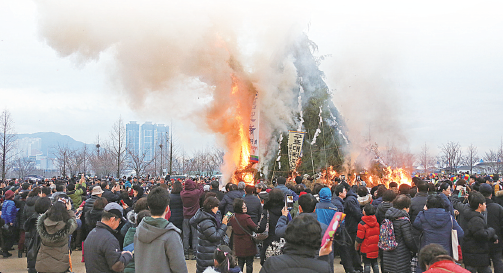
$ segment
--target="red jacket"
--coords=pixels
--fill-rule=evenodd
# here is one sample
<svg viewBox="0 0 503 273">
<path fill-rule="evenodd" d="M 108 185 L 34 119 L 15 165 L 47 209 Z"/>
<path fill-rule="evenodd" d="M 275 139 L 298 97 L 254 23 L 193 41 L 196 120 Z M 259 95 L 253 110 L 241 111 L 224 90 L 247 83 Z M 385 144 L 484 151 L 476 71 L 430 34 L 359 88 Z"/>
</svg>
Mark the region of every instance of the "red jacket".
<svg viewBox="0 0 503 273">
<path fill-rule="evenodd" d="M 379 239 L 380 227 L 374 214 L 369 216 L 362 216 L 362 221 L 358 224 L 357 237 L 356 242 L 361 243 L 360 250 L 361 253 L 365 253 L 367 258 L 374 259 L 378 257 L 379 250 L 378 245 Z"/>
<path fill-rule="evenodd" d="M 436 262 L 426 271 L 423 273 L 450 273 L 448 272 L 455 273 L 467 273 L 471 272 L 457 265 L 452 261 L 448 260 L 442 260 L 437 262 Z"/>
</svg>

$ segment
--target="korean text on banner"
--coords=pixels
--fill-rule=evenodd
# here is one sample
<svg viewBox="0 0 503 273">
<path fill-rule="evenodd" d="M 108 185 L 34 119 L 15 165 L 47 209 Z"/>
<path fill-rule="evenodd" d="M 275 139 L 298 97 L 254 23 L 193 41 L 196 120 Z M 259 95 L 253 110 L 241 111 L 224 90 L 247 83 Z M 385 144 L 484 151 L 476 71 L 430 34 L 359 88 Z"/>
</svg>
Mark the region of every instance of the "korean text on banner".
<svg viewBox="0 0 503 273">
<path fill-rule="evenodd" d="M 289 163 L 290 169 L 295 169 L 298 161 L 299 157 L 301 157 L 303 141 L 305 133 L 306 132 L 293 131 L 289 131 L 288 147 Z"/>
<path fill-rule="evenodd" d="M 251 114 L 250 121 L 249 131 L 250 147 L 250 161 L 256 163 L 260 162 L 259 161 L 259 112 L 260 112 L 259 108 L 257 104 L 258 93 L 257 92 L 253 101 Z"/>
</svg>

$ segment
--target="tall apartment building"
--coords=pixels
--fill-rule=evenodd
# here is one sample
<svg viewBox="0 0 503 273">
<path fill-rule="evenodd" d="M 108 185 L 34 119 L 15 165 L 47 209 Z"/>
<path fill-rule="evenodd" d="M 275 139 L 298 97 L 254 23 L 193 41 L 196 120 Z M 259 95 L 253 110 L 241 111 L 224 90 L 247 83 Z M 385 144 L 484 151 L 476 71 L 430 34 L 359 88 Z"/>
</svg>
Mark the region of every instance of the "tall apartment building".
<svg viewBox="0 0 503 273">
<path fill-rule="evenodd" d="M 145 153 L 144 160 L 149 161 L 153 159 L 156 154 L 156 149 L 159 153 L 161 149 L 159 145 L 163 145 L 162 149 L 165 153 L 168 145 L 168 141 L 169 127 L 163 124 L 154 124 L 151 122 L 146 122 L 140 126 L 136 121 L 130 121 L 126 126 L 126 143 L 128 143 L 128 148 L 135 153 L 139 155 Z"/>
</svg>

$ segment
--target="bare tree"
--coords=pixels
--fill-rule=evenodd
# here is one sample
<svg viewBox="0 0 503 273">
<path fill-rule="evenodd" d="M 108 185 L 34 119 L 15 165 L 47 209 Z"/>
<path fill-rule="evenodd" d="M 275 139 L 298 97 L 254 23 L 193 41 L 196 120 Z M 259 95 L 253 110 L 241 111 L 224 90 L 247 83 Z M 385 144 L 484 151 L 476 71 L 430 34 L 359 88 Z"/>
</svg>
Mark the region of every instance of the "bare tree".
<svg viewBox="0 0 503 273">
<path fill-rule="evenodd" d="M 0 116 L 0 151 L 2 172 L 1 175 L 2 181 L 5 181 L 5 177 L 8 170 L 11 162 L 14 156 L 13 151 L 15 147 L 15 143 L 16 137 L 14 130 L 14 123 L 8 110 L 3 110 Z"/>
<path fill-rule="evenodd" d="M 478 156 L 478 151 L 477 147 L 472 144 L 469 144 L 471 145 L 467 147 L 466 155 L 464 157 L 464 164 L 465 164 L 470 167 L 470 174 L 474 173 L 473 172 L 473 168 L 478 161 L 480 160 Z"/>
<path fill-rule="evenodd" d="M 486 172 L 489 173 L 493 173 L 497 172 L 497 162 L 499 157 L 498 155 L 498 151 L 492 150 L 487 151 L 482 159 L 486 162 L 487 168 L 485 168 Z"/>
<path fill-rule="evenodd" d="M 109 147 L 108 147 L 113 158 L 113 160 L 116 170 L 116 177 L 120 177 L 122 171 L 125 165 L 127 149 L 126 140 L 126 129 L 123 121 L 121 116 L 118 121 L 114 124 L 111 132 L 110 133 L 110 143 Z"/>
<path fill-rule="evenodd" d="M 418 157 L 419 163 L 419 165 L 423 168 L 424 172 L 424 173 L 428 173 L 435 165 L 435 157 L 434 157 L 430 154 L 429 149 L 426 143 L 425 143 L 421 150 L 421 151 Z"/>
<path fill-rule="evenodd" d="M 457 168 L 460 164 L 462 160 L 462 154 L 460 145 L 451 141 L 446 144 L 444 144 L 440 147 L 442 152 L 442 156 L 444 160 L 449 168 L 451 172 L 456 172 Z"/>
<path fill-rule="evenodd" d="M 70 158 L 73 152 L 73 150 L 69 148 L 67 144 L 63 145 L 58 144 L 58 146 L 54 147 L 54 153 L 55 157 L 54 162 L 56 166 L 58 166 L 61 175 L 65 177 L 67 176 L 67 172 L 70 168 L 71 170 L 70 163 Z"/>
<path fill-rule="evenodd" d="M 133 149 L 127 149 L 128 155 L 128 166 L 136 172 L 136 176 L 139 177 L 145 174 L 146 170 L 151 166 L 154 159 L 146 160 L 147 155 L 147 151 L 145 150 L 140 151 L 136 151 Z"/>
<path fill-rule="evenodd" d="M 13 166 L 15 170 L 18 177 L 18 178 L 23 179 L 26 175 L 30 174 L 35 171 L 35 161 L 31 159 L 28 157 L 19 157 L 13 162 Z"/>
</svg>

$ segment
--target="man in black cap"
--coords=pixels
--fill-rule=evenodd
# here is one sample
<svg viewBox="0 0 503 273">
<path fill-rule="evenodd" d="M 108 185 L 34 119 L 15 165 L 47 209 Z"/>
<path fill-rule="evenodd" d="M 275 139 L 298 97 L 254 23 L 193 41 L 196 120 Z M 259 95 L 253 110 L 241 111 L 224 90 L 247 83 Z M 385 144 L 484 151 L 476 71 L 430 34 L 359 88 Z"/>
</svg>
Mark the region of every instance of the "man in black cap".
<svg viewBox="0 0 503 273">
<path fill-rule="evenodd" d="M 113 234 L 122 220 L 126 221 L 123 216 L 123 208 L 116 203 L 109 203 L 104 208 L 101 221 L 97 222 L 96 226 L 89 234 L 84 243 L 84 255 L 86 272 L 90 273 L 97 272 L 122 272 L 125 267 L 133 257 L 132 253 L 128 251 L 120 251 L 120 246 L 119 242 Z"/>
<path fill-rule="evenodd" d="M 486 203 L 487 223 L 488 227 L 492 227 L 495 231 L 499 239 L 497 244 L 489 244 L 489 254 L 493 264 L 494 272 L 503 272 L 503 265 L 502 254 L 503 246 L 501 229 L 503 224 L 503 207 L 491 199 L 493 191 L 492 187 L 489 184 L 483 183 L 480 186 L 479 190 L 486 199 Z"/>
</svg>

